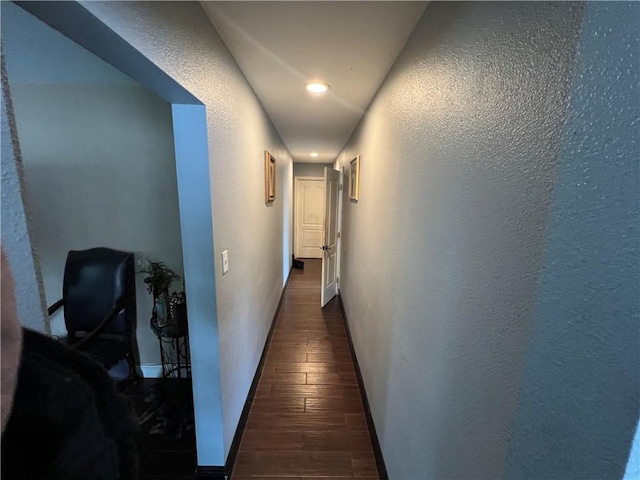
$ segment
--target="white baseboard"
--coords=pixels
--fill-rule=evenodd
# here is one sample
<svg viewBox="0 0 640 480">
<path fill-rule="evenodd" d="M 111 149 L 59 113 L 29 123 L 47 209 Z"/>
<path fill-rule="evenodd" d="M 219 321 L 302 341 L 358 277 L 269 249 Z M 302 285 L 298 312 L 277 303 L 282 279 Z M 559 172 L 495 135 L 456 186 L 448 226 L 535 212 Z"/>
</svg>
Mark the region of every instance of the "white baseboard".
<svg viewBox="0 0 640 480">
<path fill-rule="evenodd" d="M 163 375 L 162 364 L 148 364 L 146 365 L 140 365 L 140 370 L 141 368 L 143 378 L 161 378 Z M 169 372 L 173 369 L 177 368 L 178 364 L 172 363 L 167 365 Z M 175 376 L 175 370 L 172 375 L 172 377 Z M 183 375 L 186 375 L 182 369 Z"/>
<path fill-rule="evenodd" d="M 144 378 L 162 378 L 162 364 L 151 364 L 149 365 L 140 365 L 141 372 Z"/>
</svg>

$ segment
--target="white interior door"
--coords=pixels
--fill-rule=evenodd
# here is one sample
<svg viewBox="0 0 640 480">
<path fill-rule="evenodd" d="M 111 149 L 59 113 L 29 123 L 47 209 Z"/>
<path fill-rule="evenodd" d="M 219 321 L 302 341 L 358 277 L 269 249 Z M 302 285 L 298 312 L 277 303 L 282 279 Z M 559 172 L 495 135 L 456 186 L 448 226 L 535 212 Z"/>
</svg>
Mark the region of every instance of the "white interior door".
<svg viewBox="0 0 640 480">
<path fill-rule="evenodd" d="M 296 201 L 295 207 L 296 211 L 295 232 L 295 256 L 298 258 L 321 258 L 322 254 L 324 219 L 325 198 L 324 197 L 324 179 L 320 178 L 296 177 L 295 181 Z"/>
<path fill-rule="evenodd" d="M 324 211 L 325 215 L 324 243 L 322 247 L 322 274 L 321 305 L 325 306 L 332 298 L 336 296 L 338 288 L 337 267 L 338 223 L 338 206 L 339 184 L 340 173 L 338 171 L 324 167 L 324 195 L 325 207 Z"/>
</svg>

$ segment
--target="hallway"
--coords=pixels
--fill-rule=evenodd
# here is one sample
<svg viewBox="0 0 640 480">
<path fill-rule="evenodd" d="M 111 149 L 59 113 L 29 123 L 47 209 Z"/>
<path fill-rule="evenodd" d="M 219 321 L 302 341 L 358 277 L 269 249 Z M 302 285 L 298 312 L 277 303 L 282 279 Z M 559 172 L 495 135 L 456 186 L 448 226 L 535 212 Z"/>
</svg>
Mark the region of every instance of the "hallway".
<svg viewBox="0 0 640 480">
<path fill-rule="evenodd" d="M 234 480 L 269 477 L 304 478 L 378 478 L 377 470 L 339 301 L 335 297 L 324 309 L 320 309 L 320 292 L 321 260 L 305 259 L 305 270 L 293 270 L 285 293 L 260 380 L 243 435 L 232 476 Z"/>
<path fill-rule="evenodd" d="M 640 168 L 640 2 L 373 2 L 240 2 L 210 0 L 175 2 L 2 2 L 3 130 L 11 139 L 2 143 L 2 244 L 16 277 L 16 302 L 22 324 L 52 336 L 67 335 L 63 317 L 49 317 L 44 306 L 60 299 L 67 251 L 105 246 L 166 264 L 183 278 L 171 286 L 186 296 L 195 430 L 181 452 L 153 437 L 140 462 L 153 476 L 176 478 L 169 466 L 199 478 L 339 478 L 387 476 L 395 479 L 520 478 L 622 478 L 627 466 L 639 479 L 640 411 L 640 302 Z M 321 176 L 325 168 L 342 174 L 338 195 L 340 298 L 319 309 L 320 262 L 305 261 L 305 270 L 289 272 L 296 250 L 296 179 Z M 162 375 L 159 341 L 148 323 L 157 302 L 136 277 L 137 361 L 146 378 Z M 307 211 L 310 226 L 322 223 L 317 215 Z M 318 234 L 309 230 L 309 243 L 316 247 Z M 340 307 L 348 314 L 349 338 Z"/>
</svg>

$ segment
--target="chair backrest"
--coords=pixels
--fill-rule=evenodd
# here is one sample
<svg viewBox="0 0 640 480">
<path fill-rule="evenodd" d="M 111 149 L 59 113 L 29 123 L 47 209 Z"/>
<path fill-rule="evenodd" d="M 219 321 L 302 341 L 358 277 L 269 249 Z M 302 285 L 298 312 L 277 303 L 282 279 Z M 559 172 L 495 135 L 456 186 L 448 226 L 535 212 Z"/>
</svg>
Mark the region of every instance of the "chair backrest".
<svg viewBox="0 0 640 480">
<path fill-rule="evenodd" d="M 81 251 L 70 251 L 66 261 L 63 284 L 64 312 L 66 328 L 70 333 L 91 331 L 103 321 L 120 301 L 124 300 L 124 307 L 103 333 L 130 335 L 135 325 L 136 306 L 135 291 L 135 270 L 133 253 L 100 247 Z"/>
</svg>

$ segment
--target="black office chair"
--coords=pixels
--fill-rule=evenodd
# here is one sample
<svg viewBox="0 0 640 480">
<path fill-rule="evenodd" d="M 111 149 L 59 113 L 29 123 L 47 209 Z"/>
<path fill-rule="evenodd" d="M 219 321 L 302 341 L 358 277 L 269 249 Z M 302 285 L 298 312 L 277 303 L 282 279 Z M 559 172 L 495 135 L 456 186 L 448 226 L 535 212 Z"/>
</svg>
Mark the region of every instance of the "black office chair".
<svg viewBox="0 0 640 480">
<path fill-rule="evenodd" d="M 65 342 L 70 348 L 87 353 L 105 368 L 116 382 L 139 379 L 136 363 L 137 358 L 136 325 L 135 265 L 133 253 L 119 251 L 103 247 L 80 251 L 69 251 L 66 263 L 63 282 L 63 298 L 48 308 L 49 316 L 64 305 L 64 316 L 68 336 Z"/>
</svg>

